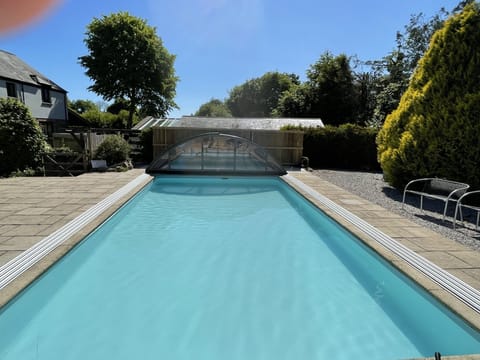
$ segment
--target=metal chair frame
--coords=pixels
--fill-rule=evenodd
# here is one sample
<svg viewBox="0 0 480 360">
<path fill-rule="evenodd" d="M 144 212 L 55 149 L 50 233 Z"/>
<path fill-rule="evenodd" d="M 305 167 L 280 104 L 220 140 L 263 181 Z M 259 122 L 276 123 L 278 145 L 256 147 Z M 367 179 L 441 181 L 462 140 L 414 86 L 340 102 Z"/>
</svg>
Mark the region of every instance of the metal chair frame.
<svg viewBox="0 0 480 360">
<path fill-rule="evenodd" d="M 467 204 L 462 203 L 463 200 L 468 197 L 475 194 L 480 194 L 480 190 L 474 190 L 476 191 L 471 191 L 464 194 L 458 199 L 457 204 L 455 210 L 453 225 L 454 230 L 456 227 L 457 214 L 460 214 L 460 220 L 463 224 L 464 220 L 463 219 L 462 207 L 467 208 L 473 210 L 477 212 L 475 227 L 476 230 L 478 230 L 480 219 L 480 203 L 477 205 L 479 206 Z"/>
<path fill-rule="evenodd" d="M 446 214 L 449 202 L 453 202 L 457 204 L 460 197 L 468 190 L 470 186 L 468 184 L 439 178 L 422 178 L 420 179 L 415 179 L 411 181 L 405 186 L 403 194 L 402 207 L 403 209 L 405 202 L 406 194 L 408 193 L 415 194 L 420 196 L 420 208 L 423 212 L 423 201 L 424 197 L 443 201 L 445 204 L 444 208 L 443 213 L 442 221 L 445 221 Z M 429 185 L 433 184 L 431 182 L 435 182 L 441 185 L 443 184 L 453 186 L 451 191 L 447 195 L 438 193 L 436 191 L 420 190 L 413 190 L 408 188 L 413 186 L 411 185 L 418 184 L 423 185 L 423 189 Z M 440 189 L 445 193 L 450 190 Z"/>
</svg>

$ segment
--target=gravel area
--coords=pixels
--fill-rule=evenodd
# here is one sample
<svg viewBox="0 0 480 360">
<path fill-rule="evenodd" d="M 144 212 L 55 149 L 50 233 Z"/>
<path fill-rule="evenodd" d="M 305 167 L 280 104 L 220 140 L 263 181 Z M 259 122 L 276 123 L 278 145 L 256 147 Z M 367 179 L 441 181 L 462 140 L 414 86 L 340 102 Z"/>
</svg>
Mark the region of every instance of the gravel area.
<svg viewBox="0 0 480 360">
<path fill-rule="evenodd" d="M 453 228 L 452 220 L 454 212 L 454 206 L 450 205 L 445 222 L 442 222 L 443 202 L 427 199 L 424 200 L 424 212 L 420 211 L 419 206 L 419 197 L 407 195 L 407 204 L 402 210 L 402 192 L 392 187 L 383 180 L 383 175 L 379 173 L 348 171 L 328 170 L 313 170 L 313 174 L 373 203 L 377 204 L 392 212 L 403 216 L 418 224 L 426 227 L 441 234 L 445 237 L 463 244 L 480 252 L 480 228 L 476 232 L 474 223 L 476 214 L 470 213 L 464 213 L 465 224 L 457 223 L 456 231 Z"/>
</svg>

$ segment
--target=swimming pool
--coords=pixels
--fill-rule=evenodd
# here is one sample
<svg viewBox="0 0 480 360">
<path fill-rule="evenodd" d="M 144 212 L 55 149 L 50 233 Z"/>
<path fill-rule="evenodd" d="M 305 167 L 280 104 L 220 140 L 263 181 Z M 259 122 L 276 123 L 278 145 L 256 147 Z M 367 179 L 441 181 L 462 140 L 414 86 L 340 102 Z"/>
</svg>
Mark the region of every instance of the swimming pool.
<svg viewBox="0 0 480 360">
<path fill-rule="evenodd" d="M 12 302 L 0 314 L 0 359 L 133 359 L 325 359 L 389 359 L 432 356 L 435 351 L 445 354 L 463 354 L 480 352 L 480 336 L 336 224 L 278 179 L 256 178 L 169 177 L 159 178 Z"/>
</svg>

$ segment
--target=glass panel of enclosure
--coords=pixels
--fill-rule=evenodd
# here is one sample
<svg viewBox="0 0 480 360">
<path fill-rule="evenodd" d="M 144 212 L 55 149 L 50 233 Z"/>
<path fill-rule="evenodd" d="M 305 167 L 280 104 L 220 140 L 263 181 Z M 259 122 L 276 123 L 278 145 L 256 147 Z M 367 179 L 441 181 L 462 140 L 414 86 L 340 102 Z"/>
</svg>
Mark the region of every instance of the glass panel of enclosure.
<svg viewBox="0 0 480 360">
<path fill-rule="evenodd" d="M 203 174 L 233 174 L 264 175 L 282 175 L 286 173 L 282 166 L 277 163 L 268 153 L 264 148 L 246 139 L 232 135 L 217 133 L 207 133 L 189 139 L 167 150 L 151 163 L 146 172 L 151 174 L 160 173 L 180 173 Z"/>
</svg>

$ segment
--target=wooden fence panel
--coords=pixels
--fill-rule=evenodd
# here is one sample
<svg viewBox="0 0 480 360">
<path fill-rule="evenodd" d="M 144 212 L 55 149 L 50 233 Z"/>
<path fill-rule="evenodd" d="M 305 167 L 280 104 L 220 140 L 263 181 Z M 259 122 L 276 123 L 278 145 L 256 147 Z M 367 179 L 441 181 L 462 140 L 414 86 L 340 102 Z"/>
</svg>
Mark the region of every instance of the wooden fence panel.
<svg viewBox="0 0 480 360">
<path fill-rule="evenodd" d="M 109 134 L 96 133 L 92 132 L 88 132 L 87 134 L 86 149 L 88 149 L 91 156 L 93 158 L 96 151 L 98 147 Z"/>
<path fill-rule="evenodd" d="M 98 147 L 105 139 L 108 135 L 120 135 L 130 144 L 131 150 L 130 157 L 135 160 L 140 159 L 142 155 L 141 131 L 135 130 L 111 129 L 90 129 L 92 130 L 77 132 L 54 133 L 52 137 L 53 141 L 53 146 L 56 148 L 67 147 L 75 151 L 84 153 L 88 161 L 92 160 Z"/>
<path fill-rule="evenodd" d="M 121 136 L 129 143 L 131 150 L 130 156 L 133 160 L 140 158 L 142 154 L 142 148 L 141 141 L 140 137 L 141 131 L 134 130 L 112 129 L 95 129 L 87 133 L 87 141 L 86 148 L 93 157 L 97 148 L 104 140 L 107 136 L 112 135 L 117 135 Z"/>
</svg>

